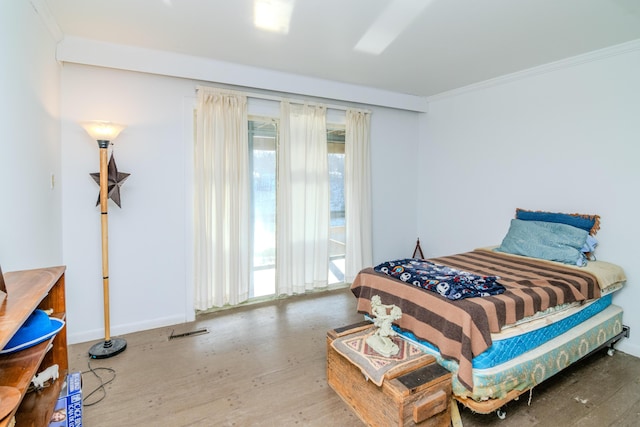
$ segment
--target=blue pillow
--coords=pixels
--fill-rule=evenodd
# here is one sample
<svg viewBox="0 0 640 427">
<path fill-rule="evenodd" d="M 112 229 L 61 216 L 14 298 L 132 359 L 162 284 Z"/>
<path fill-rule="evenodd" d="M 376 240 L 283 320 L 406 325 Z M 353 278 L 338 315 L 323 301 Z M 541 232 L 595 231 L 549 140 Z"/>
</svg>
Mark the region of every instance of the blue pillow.
<svg viewBox="0 0 640 427">
<path fill-rule="evenodd" d="M 586 256 L 581 250 L 587 241 L 588 232 L 582 229 L 560 223 L 540 221 L 526 221 L 512 218 L 508 232 L 501 244 L 496 250 L 502 252 L 554 261 L 581 266 L 586 265 Z"/>
<path fill-rule="evenodd" d="M 599 215 L 572 214 L 536 211 L 529 211 L 521 209 L 516 209 L 516 219 L 531 221 L 541 221 L 566 224 L 585 230 L 592 235 L 595 235 L 599 228 Z"/>
</svg>

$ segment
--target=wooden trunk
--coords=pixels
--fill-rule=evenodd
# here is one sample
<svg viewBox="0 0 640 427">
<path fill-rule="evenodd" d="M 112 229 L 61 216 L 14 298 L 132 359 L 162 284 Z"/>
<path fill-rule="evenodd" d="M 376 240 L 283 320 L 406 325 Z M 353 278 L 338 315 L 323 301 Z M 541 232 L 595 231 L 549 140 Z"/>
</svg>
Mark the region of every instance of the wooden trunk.
<svg viewBox="0 0 640 427">
<path fill-rule="evenodd" d="M 391 378 L 386 378 L 380 387 L 367 380 L 358 367 L 353 364 L 339 353 L 331 346 L 331 342 L 338 337 L 357 332 L 371 325 L 370 322 L 332 330 L 327 333 L 327 375 L 328 383 L 341 398 L 354 409 L 357 414 L 367 425 L 384 427 L 395 426 L 403 427 L 408 426 L 450 426 L 451 420 L 450 402 L 451 398 L 451 373 L 436 363 L 433 357 L 423 359 L 419 366 L 413 365 L 409 371 L 394 373 Z"/>
</svg>

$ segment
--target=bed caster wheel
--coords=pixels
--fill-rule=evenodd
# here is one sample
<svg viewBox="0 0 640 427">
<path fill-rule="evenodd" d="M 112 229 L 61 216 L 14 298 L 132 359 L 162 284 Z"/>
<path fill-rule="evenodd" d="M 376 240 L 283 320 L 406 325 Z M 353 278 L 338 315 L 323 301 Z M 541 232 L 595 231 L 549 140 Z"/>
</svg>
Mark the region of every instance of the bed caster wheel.
<svg viewBox="0 0 640 427">
<path fill-rule="evenodd" d="M 495 411 L 497 416 L 500 420 L 504 420 L 506 417 L 506 410 L 499 409 Z"/>
<path fill-rule="evenodd" d="M 612 356 L 614 355 L 616 350 L 613 348 L 609 348 L 607 351 L 608 356 Z"/>
</svg>

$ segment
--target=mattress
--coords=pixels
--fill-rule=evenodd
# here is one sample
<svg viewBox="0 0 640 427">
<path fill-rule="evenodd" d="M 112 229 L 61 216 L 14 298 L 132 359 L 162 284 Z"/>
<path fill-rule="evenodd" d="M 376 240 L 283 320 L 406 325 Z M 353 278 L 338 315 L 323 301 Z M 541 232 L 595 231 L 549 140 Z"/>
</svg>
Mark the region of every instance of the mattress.
<svg viewBox="0 0 640 427">
<path fill-rule="evenodd" d="M 556 337 L 588 319 L 607 308 L 612 302 L 612 293 L 601 298 L 583 305 L 572 307 L 557 313 L 550 314 L 545 317 L 511 328 L 505 329 L 502 333 L 492 334 L 492 346 L 479 355 L 473 358 L 472 363 L 473 368 L 486 369 L 506 362 Z M 394 327 L 397 332 L 413 341 L 417 341 L 437 352 L 437 347 L 428 342 L 419 339 L 410 332 L 404 331 Z"/>
<path fill-rule="evenodd" d="M 489 349 L 473 359 L 473 368 L 486 369 L 506 362 L 526 352 L 531 350 L 556 337 L 599 313 L 605 309 L 611 304 L 612 298 L 611 293 L 597 300 L 581 306 L 566 310 L 567 311 L 560 314 L 567 315 L 559 320 L 550 323 L 543 327 L 537 328 L 527 331 L 528 327 L 523 327 L 524 333 L 511 336 L 501 337 L 498 335 Z"/>
<path fill-rule="evenodd" d="M 503 399 L 510 390 L 528 390 L 575 362 L 622 332 L 622 317 L 623 311 L 620 307 L 610 303 L 605 309 L 554 338 L 506 362 L 487 368 L 473 368 L 473 390 L 469 391 L 459 381 L 456 375 L 452 376 L 453 393 L 459 397 L 469 398 L 478 401 L 490 399 Z M 422 348 L 426 352 L 435 356 L 439 364 L 455 374 L 459 367 L 454 361 L 443 359 L 433 347 L 404 334 L 406 338 Z"/>
</svg>

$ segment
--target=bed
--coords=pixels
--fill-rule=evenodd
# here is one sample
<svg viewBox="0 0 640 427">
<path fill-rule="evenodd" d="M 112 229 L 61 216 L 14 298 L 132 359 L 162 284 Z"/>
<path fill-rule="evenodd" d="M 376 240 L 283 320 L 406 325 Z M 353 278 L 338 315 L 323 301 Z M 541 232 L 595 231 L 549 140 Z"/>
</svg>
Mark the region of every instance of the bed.
<svg viewBox="0 0 640 427">
<path fill-rule="evenodd" d="M 599 217 L 574 214 L 559 214 L 541 219 L 535 212 L 518 210 L 501 245 L 438 258 L 393 260 L 361 271 L 350 287 L 357 300 L 357 310 L 370 316 L 370 298 L 378 294 L 384 303 L 399 306 L 403 314 L 393 327 L 405 338 L 419 345 L 424 351 L 434 355 L 440 364 L 453 373 L 453 393 L 458 401 L 479 413 L 489 413 L 498 410 L 508 402 L 575 362 L 596 350 L 613 344 L 629 333 L 629 328 L 623 325 L 621 308 L 612 303 L 612 295 L 623 286 L 626 280 L 623 269 L 615 264 L 593 259 L 597 243 L 593 236 L 599 227 Z M 576 226 L 575 218 L 589 220 Z M 453 291 L 460 282 L 470 284 Z M 477 292 L 464 296 L 468 289 Z M 427 269 L 434 266 L 436 275 Z"/>
</svg>

